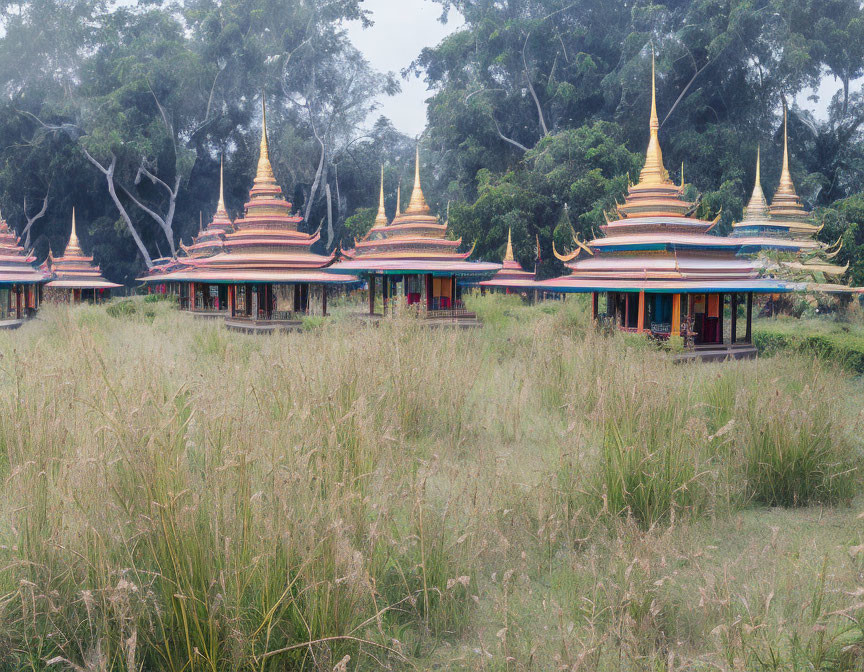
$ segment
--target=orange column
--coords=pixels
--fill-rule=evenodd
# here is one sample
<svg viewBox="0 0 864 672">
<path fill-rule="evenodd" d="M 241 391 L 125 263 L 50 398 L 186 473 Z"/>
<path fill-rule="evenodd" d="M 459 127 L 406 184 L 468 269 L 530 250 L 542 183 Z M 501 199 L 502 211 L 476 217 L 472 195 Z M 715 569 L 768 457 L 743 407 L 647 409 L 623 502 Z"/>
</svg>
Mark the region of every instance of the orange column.
<svg viewBox="0 0 864 672">
<path fill-rule="evenodd" d="M 638 314 L 637 321 L 637 331 L 640 333 L 644 332 L 645 303 L 645 294 L 644 289 L 639 292 Z"/>
<path fill-rule="evenodd" d="M 671 332 L 672 336 L 680 336 L 681 311 L 681 294 L 674 294 L 672 298 L 672 317 Z"/>
</svg>

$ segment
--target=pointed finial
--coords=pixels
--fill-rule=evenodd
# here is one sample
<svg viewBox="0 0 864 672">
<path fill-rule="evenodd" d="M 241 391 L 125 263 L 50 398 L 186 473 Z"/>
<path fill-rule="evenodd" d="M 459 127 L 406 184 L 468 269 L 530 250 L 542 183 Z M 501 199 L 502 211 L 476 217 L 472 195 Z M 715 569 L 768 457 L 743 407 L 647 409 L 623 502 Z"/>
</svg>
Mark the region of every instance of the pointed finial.
<svg viewBox="0 0 864 672">
<path fill-rule="evenodd" d="M 659 121 L 656 109 L 656 89 L 655 66 L 655 51 L 652 43 L 652 60 L 651 83 L 651 101 L 650 124 L 650 128 L 654 128 L 659 129 Z"/>
<path fill-rule="evenodd" d="M 761 145 L 757 145 L 757 155 L 755 177 L 755 186 L 761 188 L 761 151 Z"/>
<path fill-rule="evenodd" d="M 656 106 L 655 61 L 654 49 L 652 44 L 651 94 L 651 106 L 649 122 L 649 128 L 650 134 L 645 163 L 640 174 L 639 185 L 658 185 L 667 183 L 667 175 L 663 163 L 662 153 L 659 142 L 659 120 L 657 115 Z"/>
<path fill-rule="evenodd" d="M 257 186 L 262 183 L 275 185 L 275 179 L 270 162 L 269 155 L 269 147 L 267 134 L 266 107 L 265 96 L 262 91 L 262 130 L 259 154 L 259 159 L 254 183 Z"/>
<path fill-rule="evenodd" d="M 397 184 L 397 198 L 396 211 L 396 215 L 399 215 L 401 211 L 401 177 L 400 179 L 400 183 Z"/>
<path fill-rule="evenodd" d="M 779 185 L 772 200 L 772 209 L 776 209 L 790 206 L 796 208 L 800 208 L 800 200 L 797 195 L 789 168 L 788 137 L 788 118 L 786 105 L 784 101 L 783 112 L 783 156 L 782 167 Z"/>
<path fill-rule="evenodd" d="M 427 215 L 430 213 L 430 209 L 425 200 L 422 190 L 420 180 L 419 149 L 419 142 L 416 148 L 415 163 L 415 177 L 413 191 L 408 205 L 405 211 L 406 214 Z"/>
<path fill-rule="evenodd" d="M 744 211 L 744 215 L 741 223 L 748 223 L 763 222 L 767 217 L 767 203 L 761 185 L 761 171 L 760 167 L 761 161 L 761 147 L 757 146 L 757 152 L 756 169 L 754 187 L 751 197 Z"/>
<path fill-rule="evenodd" d="M 220 178 L 219 195 L 219 199 L 217 205 L 217 211 L 225 211 L 224 194 L 224 152 L 220 157 Z"/>
<path fill-rule="evenodd" d="M 683 189 L 685 185 L 685 178 L 684 163 L 682 160 L 681 167 L 681 182 L 680 187 Z"/>
<path fill-rule="evenodd" d="M 512 229 L 508 227 L 508 239 L 505 254 L 503 261 L 507 262 L 510 261 L 514 261 L 514 257 L 512 245 Z"/>
<path fill-rule="evenodd" d="M 373 226 L 387 226 L 387 219 L 385 210 L 384 199 L 384 167 L 382 163 L 381 169 L 381 173 L 379 197 L 379 207 Z"/>
<path fill-rule="evenodd" d="M 64 252 L 64 256 L 68 256 L 70 253 L 75 254 L 81 254 L 80 244 L 77 235 L 75 209 L 73 205 L 72 214 L 72 223 L 69 241 Z"/>
</svg>

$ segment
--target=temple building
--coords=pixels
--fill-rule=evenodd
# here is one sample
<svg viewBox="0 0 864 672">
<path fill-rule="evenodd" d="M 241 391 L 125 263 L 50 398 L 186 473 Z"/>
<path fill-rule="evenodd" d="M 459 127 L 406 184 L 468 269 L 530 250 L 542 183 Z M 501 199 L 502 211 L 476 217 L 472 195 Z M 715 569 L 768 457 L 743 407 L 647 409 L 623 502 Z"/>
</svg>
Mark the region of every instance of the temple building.
<svg viewBox="0 0 864 672">
<path fill-rule="evenodd" d="M 512 231 L 508 228 L 508 239 L 502 266 L 491 279 L 479 282 L 478 286 L 483 290 L 489 289 L 502 290 L 507 293 L 515 293 L 528 292 L 529 298 L 533 297 L 536 291 L 534 286 L 535 272 L 526 271 L 519 262 L 515 260 L 512 243 Z"/>
<path fill-rule="evenodd" d="M 212 222 L 196 238 L 192 245 L 184 249 L 186 256 L 178 258 L 176 268 L 165 274 L 151 274 L 142 279 L 146 283 L 179 283 L 181 306 L 194 311 L 224 311 L 227 326 L 238 330 L 262 332 L 298 326 L 305 315 L 327 315 L 328 288 L 349 286 L 357 281 L 356 277 L 332 275 L 323 271 L 334 261 L 335 255 L 316 254 L 311 248 L 320 240 L 320 233 L 310 234 L 298 230 L 303 218 L 292 212 L 292 204 L 283 197 L 270 163 L 265 110 L 262 100 L 262 132 L 258 165 L 244 216 L 231 223 L 224 206 L 224 191 L 220 186 L 220 201 Z"/>
<path fill-rule="evenodd" d="M 638 183 L 629 188 L 624 204 L 618 206 L 615 220 L 601 227 L 604 236 L 585 242 L 574 235 L 575 251 L 565 255 L 554 252 L 572 271 L 571 275 L 536 283 L 542 288 L 555 291 L 590 293 L 594 317 L 607 321 L 621 330 L 650 334 L 662 338 L 681 335 L 696 347 L 696 357 L 715 358 L 754 356 L 755 350 L 750 343 L 753 294 L 786 292 L 785 283 L 760 277 L 753 261 L 744 256 L 758 241 L 716 236 L 709 233 L 719 219 L 705 221 L 692 216 L 698 204 L 685 200 L 684 187 L 673 184 L 664 167 L 660 144 L 652 59 L 652 86 L 649 143 Z M 745 319 L 745 325 L 738 325 L 739 316 Z"/>
<path fill-rule="evenodd" d="M 415 179 L 411 198 L 404 212 L 397 211 L 393 220 L 388 223 L 384 208 L 382 171 L 378 213 L 371 229 L 363 239 L 355 242 L 354 249 L 342 252 L 346 258 L 326 270 L 335 274 L 355 274 L 367 279 L 369 291 L 369 316 L 387 314 L 401 300 L 405 305 L 417 308 L 418 316 L 439 322 L 469 325 L 476 322 L 476 316 L 464 308 L 459 281 L 477 282 L 489 278 L 502 267 L 498 264 L 468 261 L 471 252 L 457 252 L 462 239 L 447 239 L 448 223 L 440 223 L 427 204 L 421 186 L 418 148 L 415 161 Z M 376 313 L 376 294 L 379 276 L 382 296 L 382 313 Z"/>
<path fill-rule="evenodd" d="M 780 182 L 770 205 L 765 198 L 760 179 L 760 153 L 757 149 L 756 175 L 753 192 L 740 222 L 734 223 L 732 236 L 744 238 L 759 237 L 762 241 L 758 263 L 763 269 L 792 282 L 797 281 L 802 289 L 833 294 L 847 294 L 860 292 L 860 288 L 853 288 L 840 283 L 849 266 L 841 266 L 831 261 L 840 251 L 840 241 L 829 247 L 816 239 L 822 227 L 815 224 L 812 213 L 806 210 L 796 192 L 789 168 L 787 115 L 784 107 L 783 156 Z"/>
<path fill-rule="evenodd" d="M 123 286 L 109 281 L 102 276 L 100 267 L 95 264 L 92 256 L 86 256 L 80 246 L 76 231 L 75 211 L 73 207 L 70 238 L 62 256 L 55 258 L 50 252 L 46 264 L 50 279 L 45 286 L 45 299 L 58 302 L 77 303 L 84 301 L 100 302 L 109 299 L 112 290 Z"/>
<path fill-rule="evenodd" d="M 15 233 L 9 226 L 6 220 L 0 217 L 0 328 L 16 328 L 27 318 L 33 316 L 38 309 L 41 299 L 42 285 L 47 279 L 43 271 L 35 267 L 36 258 L 28 251 L 24 249 Z"/>
</svg>

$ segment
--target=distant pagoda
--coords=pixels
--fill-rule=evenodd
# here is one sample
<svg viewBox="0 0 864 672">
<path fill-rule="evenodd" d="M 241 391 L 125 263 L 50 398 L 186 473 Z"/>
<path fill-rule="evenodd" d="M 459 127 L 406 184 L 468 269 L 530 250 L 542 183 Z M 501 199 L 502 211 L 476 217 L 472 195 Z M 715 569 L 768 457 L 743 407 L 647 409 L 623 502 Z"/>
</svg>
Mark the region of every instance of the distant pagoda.
<svg viewBox="0 0 864 672">
<path fill-rule="evenodd" d="M 20 244 L 20 240 L 9 226 L 6 220 L 0 216 L 0 327 L 18 327 L 22 320 L 33 315 L 38 309 L 41 299 L 41 286 L 47 279 L 45 272 L 35 267 L 36 258 Z"/>
<path fill-rule="evenodd" d="M 326 314 L 327 286 L 347 286 L 357 282 L 357 278 L 335 276 L 322 271 L 335 260 L 335 255 L 315 254 L 310 248 L 320 240 L 320 233 L 308 234 L 298 230 L 303 218 L 292 212 L 292 204 L 283 197 L 270 164 L 266 122 L 266 109 L 262 98 L 262 131 L 257 169 L 243 217 L 231 222 L 224 205 L 224 187 L 220 177 L 220 196 L 216 213 L 208 227 L 199 233 L 191 246 L 184 248 L 185 256 L 178 259 L 179 268 L 165 275 L 147 276 L 143 280 L 149 283 L 167 281 L 180 283 L 181 305 L 195 312 L 225 314 L 228 326 L 243 330 L 264 331 L 297 325 L 302 316 L 313 313 Z M 183 300 L 183 284 L 187 285 L 185 306 Z"/>
<path fill-rule="evenodd" d="M 512 243 L 512 230 L 508 228 L 508 239 L 501 269 L 489 280 L 481 281 L 478 285 L 482 288 L 504 289 L 508 292 L 513 291 L 529 290 L 534 291 L 535 272 L 526 271 L 515 258 Z"/>
<path fill-rule="evenodd" d="M 501 267 L 497 264 L 467 261 L 473 249 L 463 253 L 457 251 L 462 241 L 447 238 L 448 222 L 440 223 L 425 200 L 421 185 L 418 147 L 416 152 L 414 185 L 410 200 L 404 212 L 397 212 L 392 222 L 388 223 L 384 207 L 382 167 L 378 211 L 373 226 L 363 239 L 355 242 L 354 250 L 344 250 L 345 260 L 333 265 L 327 272 L 356 274 L 367 279 L 369 286 L 369 314 L 375 315 L 376 277 L 381 275 L 385 314 L 396 297 L 403 296 L 406 304 L 419 307 L 423 317 L 445 320 L 470 321 L 476 317 L 463 308 L 459 279 L 478 281 L 489 277 Z"/>
<path fill-rule="evenodd" d="M 46 299 L 71 303 L 79 303 L 83 301 L 102 301 L 110 298 L 111 289 L 120 288 L 122 285 L 108 281 L 102 275 L 100 267 L 94 263 L 94 258 L 84 254 L 77 237 L 75 211 L 73 207 L 70 238 L 62 256 L 56 258 L 49 253 L 47 265 L 51 280 L 46 284 Z"/>
<path fill-rule="evenodd" d="M 822 227 L 815 224 L 812 213 L 807 211 L 796 192 L 789 168 L 787 113 L 784 106 L 783 145 L 783 156 L 780 183 L 769 206 L 762 190 L 760 175 L 760 152 L 757 148 L 757 165 L 753 192 L 740 222 L 734 223 L 732 236 L 741 238 L 760 237 L 760 244 L 756 247 L 762 254 L 758 262 L 763 268 L 791 281 L 798 281 L 807 290 L 834 294 L 859 293 L 861 289 L 849 287 L 838 282 L 846 273 L 849 265 L 841 266 L 831 261 L 839 252 L 842 245 L 840 241 L 829 247 L 816 239 Z M 781 253 L 780 260 L 773 260 L 767 252 Z M 783 254 L 791 254 L 791 259 L 782 258 Z"/>
<path fill-rule="evenodd" d="M 682 324 L 695 343 L 713 356 L 751 356 L 755 352 L 749 344 L 752 294 L 787 291 L 783 283 L 760 277 L 752 261 L 740 256 L 754 242 L 708 234 L 719 219 L 707 221 L 693 217 L 697 204 L 684 199 L 684 186 L 672 183 L 664 166 L 660 144 L 652 54 L 652 78 L 649 143 L 638 183 L 630 187 L 624 203 L 617 208 L 617 218 L 600 227 L 605 235 L 585 243 L 574 236 L 575 251 L 565 255 L 554 252 L 574 273 L 536 284 L 549 291 L 592 293 L 593 315 L 608 320 L 620 329 L 663 337 L 682 334 Z M 744 338 L 740 340 L 737 327 L 738 302 L 742 293 L 746 299 L 747 326 Z M 724 324 L 724 307 L 728 297 L 731 304 L 730 321 Z"/>
</svg>

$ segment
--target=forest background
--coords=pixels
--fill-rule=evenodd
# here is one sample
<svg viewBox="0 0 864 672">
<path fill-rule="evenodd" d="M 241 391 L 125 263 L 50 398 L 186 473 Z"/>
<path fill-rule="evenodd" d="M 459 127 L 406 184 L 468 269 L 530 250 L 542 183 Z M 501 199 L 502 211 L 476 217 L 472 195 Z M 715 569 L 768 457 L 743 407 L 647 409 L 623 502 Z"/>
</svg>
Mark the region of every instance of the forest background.
<svg viewBox="0 0 864 672">
<path fill-rule="evenodd" d="M 433 48 L 424 49 L 404 73 L 376 72 L 347 38 L 346 23 L 373 20 L 361 0 L 246 0 L 116 3 L 99 0 L 0 1 L 0 205 L 3 215 L 41 259 L 64 250 L 74 205 L 83 246 L 113 280 L 129 284 L 157 258 L 174 254 L 209 220 L 217 202 L 220 156 L 225 158 L 226 205 L 231 216 L 241 215 L 257 160 L 262 92 L 266 96 L 271 157 L 278 179 L 309 230 L 321 229 L 323 247 L 348 246 L 370 227 L 378 194 L 379 166 L 384 164 L 387 213 L 395 213 L 397 184 L 410 191 L 415 141 L 375 114 L 376 99 L 399 90 L 401 76 L 421 76 L 429 86 L 427 125 L 420 139 L 426 197 L 479 259 L 500 260 L 510 227 L 518 259 L 532 268 L 539 240 L 542 276 L 563 272 L 550 250 L 568 248 L 571 228 L 591 238 L 640 168 L 647 135 L 651 49 L 656 51 L 661 141 L 671 178 L 688 183 L 692 198 L 701 195 L 701 216 L 721 215 L 720 234 L 739 218 L 754 181 L 757 146 L 762 150 L 762 182 L 770 199 L 781 170 L 783 105 L 788 106 L 791 170 L 800 194 L 825 225 L 819 236 L 828 243 L 844 238 L 839 263 L 850 263 L 850 281 L 864 285 L 864 9 L 860 0 L 670 0 L 666 2 L 590 0 L 437 0 L 444 20 L 457 11 L 464 24 Z M 834 91 L 818 118 L 795 102 L 813 89 Z"/>
</svg>

